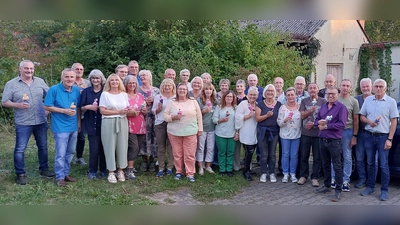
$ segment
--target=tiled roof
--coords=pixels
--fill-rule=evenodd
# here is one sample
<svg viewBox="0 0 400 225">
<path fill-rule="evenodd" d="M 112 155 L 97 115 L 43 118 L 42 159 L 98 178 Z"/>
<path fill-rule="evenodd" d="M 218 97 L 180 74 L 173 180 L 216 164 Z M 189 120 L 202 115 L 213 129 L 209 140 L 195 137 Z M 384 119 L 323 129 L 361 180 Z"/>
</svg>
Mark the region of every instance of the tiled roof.
<svg viewBox="0 0 400 225">
<path fill-rule="evenodd" d="M 311 37 L 324 25 L 327 20 L 253 20 L 249 21 L 246 21 L 246 23 L 255 23 L 260 28 L 264 28 L 268 30 L 274 31 L 278 31 L 292 34 L 293 36 L 297 36 L 310 38 Z"/>
</svg>

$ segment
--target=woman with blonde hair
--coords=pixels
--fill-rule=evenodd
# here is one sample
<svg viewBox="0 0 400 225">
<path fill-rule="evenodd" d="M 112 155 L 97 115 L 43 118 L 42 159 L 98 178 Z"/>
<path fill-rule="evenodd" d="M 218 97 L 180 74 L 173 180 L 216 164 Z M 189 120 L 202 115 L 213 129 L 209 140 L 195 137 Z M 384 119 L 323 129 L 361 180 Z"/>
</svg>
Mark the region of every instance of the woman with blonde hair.
<svg viewBox="0 0 400 225">
<path fill-rule="evenodd" d="M 173 168 L 174 161 L 171 144 L 168 138 L 167 129 L 167 122 L 165 121 L 164 114 L 165 109 L 169 102 L 175 97 L 176 93 L 176 87 L 174 81 L 171 79 L 167 78 L 162 81 L 160 88 L 160 94 L 155 96 L 152 108 L 152 112 L 155 116 L 155 131 L 157 146 L 157 155 L 159 170 L 155 177 L 163 177 L 164 174 L 169 175 L 173 174 L 172 170 Z M 165 166 L 165 161 L 166 155 L 167 153 L 167 163 Z"/>
<path fill-rule="evenodd" d="M 125 181 L 125 177 L 123 169 L 127 167 L 128 131 L 129 133 L 127 118 L 126 116 L 129 110 L 128 94 L 125 92 L 125 88 L 119 76 L 115 74 L 111 74 L 107 79 L 99 101 L 100 113 L 102 114 L 101 137 L 104 148 L 107 169 L 109 170 L 108 181 L 111 183 L 117 183 L 117 177 L 119 181 Z M 116 168 L 118 171 L 116 177 L 115 173 Z"/>
</svg>

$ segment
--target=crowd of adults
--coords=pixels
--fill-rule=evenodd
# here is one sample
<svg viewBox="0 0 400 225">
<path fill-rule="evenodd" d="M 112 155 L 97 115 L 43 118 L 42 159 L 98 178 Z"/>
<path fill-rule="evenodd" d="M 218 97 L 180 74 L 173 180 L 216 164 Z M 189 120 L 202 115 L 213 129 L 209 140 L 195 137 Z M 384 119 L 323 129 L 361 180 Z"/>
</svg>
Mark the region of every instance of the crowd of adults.
<svg viewBox="0 0 400 225">
<path fill-rule="evenodd" d="M 185 177 L 191 182 L 195 182 L 195 174 L 214 173 L 218 170 L 218 175 L 232 177 L 235 172 L 242 170 L 243 178 L 249 181 L 253 181 L 252 163 L 254 151 L 261 170 L 260 182 L 277 182 L 277 173 L 283 173 L 282 183 L 291 182 L 304 185 L 309 178 L 317 193 L 327 193 L 335 189 L 332 201 L 338 201 L 342 191 L 350 191 L 350 178 L 352 166 L 352 147 L 356 145 L 358 179 L 355 188 L 367 187 L 359 194 L 364 196 L 374 192 L 378 163 L 381 169 L 382 181 L 380 200 L 387 200 L 389 179 L 388 154 L 396 127 L 398 113 L 395 100 L 386 95 L 386 81 L 377 78 L 373 83 L 368 77 L 360 81 L 361 94 L 355 97 L 351 96 L 352 85 L 350 79 L 343 79 L 337 89 L 335 77 L 329 74 L 325 79 L 325 88 L 320 89 L 316 83 L 310 83 L 307 88 L 304 76 L 296 77 L 293 86 L 283 90 L 284 80 L 280 77 L 274 78 L 274 82 L 263 87 L 258 86 L 257 74 L 248 74 L 247 81 L 237 80 L 235 90 L 229 90 L 230 82 L 227 78 L 218 82 L 219 92 L 215 88 L 210 74 L 205 73 L 190 80 L 190 70 L 182 69 L 177 80 L 174 69 L 167 69 L 160 85 L 154 87 L 151 70 L 139 70 L 139 63 L 134 60 L 125 65 L 116 66 L 115 73 L 105 76 L 98 68 L 91 71 L 87 79 L 83 79 L 84 67 L 78 62 L 62 71 L 60 83 L 49 88 L 42 78 L 34 76 L 34 64 L 26 59 L 20 63 L 18 76 L 7 82 L 2 97 L 2 106 L 14 109 L 16 136 L 14 163 L 17 184 L 26 185 L 28 181 L 24 167 L 24 155 L 30 136 L 34 135 L 38 149 L 40 176 L 57 179 L 55 184 L 62 187 L 77 180 L 70 176 L 70 165 L 75 153 L 77 164 L 86 164 L 83 155 L 86 136 L 89 142 L 88 179 L 106 178 L 111 184 L 136 179 L 137 172 L 152 171 L 157 178 L 170 175 L 179 181 Z M 54 173 L 49 170 L 47 142 L 47 116 L 51 114 L 51 128 L 55 143 Z M 135 168 L 135 163 L 140 156 L 141 165 Z M 321 188 L 318 181 L 323 175 L 323 184 Z M 309 169 L 311 152 L 312 156 L 311 174 Z"/>
</svg>

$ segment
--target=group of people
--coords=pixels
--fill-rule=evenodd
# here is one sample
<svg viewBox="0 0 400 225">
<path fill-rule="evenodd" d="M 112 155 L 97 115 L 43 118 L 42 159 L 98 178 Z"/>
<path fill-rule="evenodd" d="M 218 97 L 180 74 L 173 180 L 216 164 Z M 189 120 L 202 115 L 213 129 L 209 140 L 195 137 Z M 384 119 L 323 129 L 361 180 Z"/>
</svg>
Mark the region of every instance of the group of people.
<svg viewBox="0 0 400 225">
<path fill-rule="evenodd" d="M 351 148 L 357 144 L 357 166 L 359 180 L 355 187 L 367 187 L 360 195 L 367 195 L 374 192 L 378 158 L 382 173 L 381 200 L 387 200 L 389 178 L 388 153 L 395 130 L 398 113 L 395 100 L 386 95 L 386 82 L 378 78 L 373 85 L 369 77 L 360 81 L 362 94 L 355 98 L 350 95 L 352 86 L 351 81 L 347 79 L 342 80 L 337 90 L 334 76 L 326 75 L 325 88 L 320 90 L 315 82 L 307 86 L 303 76 L 296 77 L 293 86 L 283 90 L 284 81 L 280 76 L 263 88 L 258 85 L 257 74 L 248 74 L 247 81 L 241 80 L 236 81 L 235 91 L 229 90 L 230 83 L 229 79 L 220 79 L 218 93 L 212 82 L 212 76 L 207 73 L 194 77 L 189 83 L 190 71 L 186 69 L 180 71 L 180 81 L 175 80 L 176 73 L 172 68 L 165 71 L 163 80 L 159 86 L 153 86 L 151 70 L 139 70 L 139 63 L 133 60 L 127 65 L 118 65 L 113 73 L 106 78 L 100 70 L 95 69 L 90 72 L 87 80 L 82 78 L 84 69 L 81 63 L 74 63 L 72 67 L 62 70 L 61 83 L 49 88 L 42 79 L 34 76 L 34 64 L 27 59 L 20 63 L 19 76 L 6 83 L 2 99 L 3 106 L 14 108 L 17 138 L 14 153 L 14 163 L 17 176 L 16 182 L 21 185 L 28 183 L 24 168 L 24 152 L 30 136 L 34 134 L 38 148 L 40 175 L 50 178 L 54 176 L 47 165 L 47 114 L 51 112 L 51 128 L 54 136 L 56 153 L 54 167 L 57 186 L 64 186 L 77 180 L 69 175 L 71 162 L 76 148 L 76 163 L 85 164 L 82 156 L 86 134 L 89 141 L 89 179 L 107 178 L 110 183 L 136 179 L 135 161 L 141 156 L 140 171 L 154 171 L 158 178 L 175 173 L 174 179 L 181 180 L 184 176 L 191 182 L 195 182 L 194 174 L 215 173 L 212 165 L 218 165 L 219 175 L 232 177 L 234 172 L 241 170 L 245 180 L 252 181 L 252 159 L 255 151 L 260 165 L 260 182 L 266 182 L 268 177 L 271 182 L 277 182 L 276 163 L 283 174 L 282 182 L 292 182 L 303 186 L 310 176 L 312 186 L 319 187 L 318 180 L 323 173 L 324 185 L 315 192 L 326 193 L 336 189 L 331 201 L 338 201 L 342 191 L 350 191 L 351 159 Z M 309 174 L 309 160 L 311 150 L 313 159 L 311 174 Z M 244 159 L 240 160 L 242 148 L 244 152 Z M 279 157 L 275 156 L 279 145 Z M 158 172 L 154 170 L 158 161 Z"/>
</svg>

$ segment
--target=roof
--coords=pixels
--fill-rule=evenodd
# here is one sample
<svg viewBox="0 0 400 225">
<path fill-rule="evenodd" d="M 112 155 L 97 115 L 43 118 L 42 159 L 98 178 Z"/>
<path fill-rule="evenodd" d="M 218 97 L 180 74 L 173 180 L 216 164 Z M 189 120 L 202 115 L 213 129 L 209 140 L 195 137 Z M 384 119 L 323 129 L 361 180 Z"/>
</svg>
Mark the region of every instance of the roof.
<svg viewBox="0 0 400 225">
<path fill-rule="evenodd" d="M 274 31 L 278 31 L 286 33 L 290 33 L 292 36 L 297 37 L 302 37 L 309 38 L 313 36 L 326 22 L 328 20 L 253 20 L 251 21 L 247 21 L 248 23 L 252 23 L 256 24 L 260 28 L 264 28 L 268 30 Z"/>
</svg>

